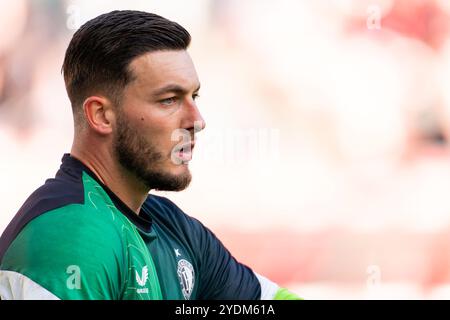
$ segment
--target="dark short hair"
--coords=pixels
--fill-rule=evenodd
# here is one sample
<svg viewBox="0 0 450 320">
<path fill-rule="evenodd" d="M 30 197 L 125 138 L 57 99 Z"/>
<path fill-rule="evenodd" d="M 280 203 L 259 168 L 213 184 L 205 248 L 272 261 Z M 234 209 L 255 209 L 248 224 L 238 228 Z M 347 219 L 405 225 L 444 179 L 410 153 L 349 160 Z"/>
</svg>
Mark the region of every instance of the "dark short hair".
<svg viewBox="0 0 450 320">
<path fill-rule="evenodd" d="M 132 60 L 145 53 L 161 50 L 185 50 L 189 46 L 191 38 L 187 30 L 177 23 L 155 14 L 139 11 L 125 10 L 123 11 L 113 11 L 99 16 L 87 22 L 76 31 L 66 51 L 62 68 L 67 92 L 75 115 L 80 110 L 84 100 L 92 94 L 100 92 L 117 103 L 125 86 L 134 78 L 128 67 Z"/>
</svg>

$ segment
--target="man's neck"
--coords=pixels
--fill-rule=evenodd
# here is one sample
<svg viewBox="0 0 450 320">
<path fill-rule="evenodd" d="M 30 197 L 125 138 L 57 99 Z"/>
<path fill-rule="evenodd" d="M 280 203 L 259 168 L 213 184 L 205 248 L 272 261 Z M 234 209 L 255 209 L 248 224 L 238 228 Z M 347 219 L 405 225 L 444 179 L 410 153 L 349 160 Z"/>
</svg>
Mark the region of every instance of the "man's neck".
<svg viewBox="0 0 450 320">
<path fill-rule="evenodd" d="M 111 155 L 98 156 L 101 152 L 96 154 L 87 152 L 81 152 L 76 148 L 72 148 L 71 152 L 71 156 L 79 160 L 93 172 L 103 184 L 107 186 L 114 194 L 132 210 L 137 214 L 139 214 L 141 207 L 148 195 L 149 190 L 139 181 L 122 167 L 118 162 L 114 161 Z"/>
</svg>

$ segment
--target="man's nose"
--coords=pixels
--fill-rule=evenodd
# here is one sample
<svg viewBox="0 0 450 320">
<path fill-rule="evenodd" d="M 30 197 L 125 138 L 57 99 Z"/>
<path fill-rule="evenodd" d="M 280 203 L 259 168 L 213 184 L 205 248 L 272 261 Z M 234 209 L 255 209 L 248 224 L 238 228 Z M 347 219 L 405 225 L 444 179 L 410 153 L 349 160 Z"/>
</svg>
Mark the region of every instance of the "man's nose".
<svg viewBox="0 0 450 320">
<path fill-rule="evenodd" d="M 204 129 L 206 125 L 205 121 L 200 112 L 197 106 L 195 101 L 193 99 L 189 99 L 187 106 L 187 110 L 186 121 L 185 125 L 182 127 L 186 128 L 190 128 L 189 129 L 193 128 L 195 132 L 198 132 Z"/>
</svg>

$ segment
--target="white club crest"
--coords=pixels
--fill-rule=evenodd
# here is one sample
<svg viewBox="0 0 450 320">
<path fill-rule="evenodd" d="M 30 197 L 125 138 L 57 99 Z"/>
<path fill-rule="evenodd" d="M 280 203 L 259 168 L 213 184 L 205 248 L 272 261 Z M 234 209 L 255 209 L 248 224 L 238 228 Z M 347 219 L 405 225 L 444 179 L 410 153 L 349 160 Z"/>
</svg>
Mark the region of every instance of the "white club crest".
<svg viewBox="0 0 450 320">
<path fill-rule="evenodd" d="M 177 272 L 180 282 L 181 289 L 185 300 L 189 300 L 193 291 L 193 290 L 195 283 L 195 274 L 194 269 L 191 263 L 184 259 L 182 259 L 178 261 L 178 267 Z"/>
</svg>

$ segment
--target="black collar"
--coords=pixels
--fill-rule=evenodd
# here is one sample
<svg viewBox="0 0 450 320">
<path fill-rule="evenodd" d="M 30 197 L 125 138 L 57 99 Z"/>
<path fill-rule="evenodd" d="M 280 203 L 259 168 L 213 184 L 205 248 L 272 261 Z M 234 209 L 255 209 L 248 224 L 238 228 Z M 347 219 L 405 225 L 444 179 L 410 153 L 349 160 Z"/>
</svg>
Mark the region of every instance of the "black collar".
<svg viewBox="0 0 450 320">
<path fill-rule="evenodd" d="M 118 210 L 119 210 L 134 224 L 142 231 L 147 233 L 151 231 L 152 223 L 149 213 L 144 211 L 145 210 L 142 206 L 141 211 L 138 215 L 131 209 L 105 185 L 101 182 L 99 178 L 86 166 L 79 160 L 73 157 L 69 154 L 64 154 L 61 165 L 60 170 L 69 175 L 73 177 L 75 173 L 81 177 L 82 171 L 84 171 L 96 181 L 107 193 Z M 147 219 L 143 217 L 149 217 Z"/>
</svg>

